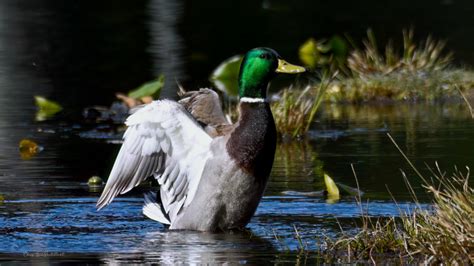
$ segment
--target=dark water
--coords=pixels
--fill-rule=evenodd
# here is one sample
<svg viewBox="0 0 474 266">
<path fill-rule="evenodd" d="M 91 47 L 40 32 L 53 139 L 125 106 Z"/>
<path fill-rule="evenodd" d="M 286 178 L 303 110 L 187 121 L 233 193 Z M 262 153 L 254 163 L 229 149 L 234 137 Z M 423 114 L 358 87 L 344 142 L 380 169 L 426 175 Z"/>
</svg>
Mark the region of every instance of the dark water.
<svg viewBox="0 0 474 266">
<path fill-rule="evenodd" d="M 356 188 L 350 164 L 354 165 L 370 214 L 376 216 L 398 215 L 399 211 L 387 191 L 387 186 L 397 199 L 402 210 L 415 208 L 399 172 L 403 168 L 423 203 L 427 201 L 419 181 L 385 134 L 390 133 L 424 175 L 428 173 L 425 162 L 432 166 L 436 160 L 449 173 L 455 164 L 460 168 L 473 163 L 474 123 L 463 103 L 425 104 L 398 104 L 378 106 L 326 105 L 306 141 L 279 145 L 268 190 L 248 228 L 249 233 L 209 234 L 190 232 L 170 232 L 141 214 L 141 193 L 148 188 L 139 188 L 119 199 L 103 211 L 97 212 L 94 207 L 99 192 L 90 189 L 85 182 L 93 175 L 107 177 L 119 147 L 120 133 L 112 131 L 108 125 L 81 124 L 81 109 L 96 104 L 110 105 L 116 91 L 126 91 L 163 72 L 167 78 L 166 96 L 174 95 L 174 80 L 178 79 L 186 84 L 207 86 L 207 76 L 221 60 L 255 46 L 266 45 L 276 48 L 284 56 L 295 60 L 298 45 L 307 38 L 348 32 L 356 38 L 361 38 L 369 25 L 380 31 L 382 39 L 399 34 L 404 27 L 414 24 L 422 36 L 430 32 L 438 37 L 450 39 L 449 47 L 455 50 L 460 64 L 474 62 L 474 57 L 469 44 L 472 7 L 468 1 L 412 2 L 407 13 L 404 2 L 394 5 L 389 15 L 385 5 L 374 3 L 369 8 L 361 6 L 297 1 L 291 4 L 280 1 L 243 1 L 227 3 L 153 0 L 118 3 L 111 1 L 0 1 L 0 195 L 6 199 L 0 206 L 0 261 L 16 260 L 38 262 L 75 262 L 248 263 L 294 263 L 303 258 L 283 251 L 299 249 L 294 227 L 298 229 L 309 250 L 316 250 L 318 237 L 339 233 L 336 217 L 345 229 L 353 229 L 353 221 L 360 213 L 353 196 L 345 196 L 335 203 L 328 202 L 319 192 L 324 189 L 322 174 L 327 171 L 337 182 Z M 33 95 L 43 95 L 61 102 L 66 109 L 55 120 L 34 123 Z M 34 139 L 45 149 L 31 160 L 21 160 L 17 144 L 24 138 Z"/>
</svg>

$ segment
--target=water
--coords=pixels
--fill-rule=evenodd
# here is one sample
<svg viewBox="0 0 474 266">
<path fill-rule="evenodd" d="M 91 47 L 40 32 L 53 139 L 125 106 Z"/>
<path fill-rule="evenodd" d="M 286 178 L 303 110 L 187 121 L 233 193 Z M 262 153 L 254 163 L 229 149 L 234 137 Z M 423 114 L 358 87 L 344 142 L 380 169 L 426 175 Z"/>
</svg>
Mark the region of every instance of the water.
<svg viewBox="0 0 474 266">
<path fill-rule="evenodd" d="M 315 17 L 312 10 L 333 10 L 330 4 L 295 3 L 291 6 L 275 1 L 245 1 L 238 7 L 223 3 L 218 6 L 206 0 L 200 6 L 182 1 L 173 2 L 154 0 L 117 5 L 112 1 L 76 1 L 65 4 L 60 1 L 47 0 L 31 1 L 0 1 L 0 195 L 6 199 L 0 206 L 0 261 L 71 262 L 251 263 L 294 263 L 300 259 L 295 253 L 284 253 L 288 249 L 294 251 L 299 245 L 295 237 L 296 226 L 309 249 L 316 249 L 317 238 L 324 234 L 333 235 L 339 231 L 336 218 L 346 230 L 354 230 L 353 219 L 360 214 L 353 196 L 345 195 L 336 203 L 332 203 L 320 194 L 324 188 L 322 174 L 327 171 L 338 183 L 356 187 L 350 164 L 356 169 L 360 188 L 369 202 L 368 211 L 373 216 L 390 216 L 415 207 L 403 181 L 400 169 L 404 170 L 423 204 L 428 202 L 420 182 L 385 134 L 390 133 L 424 175 L 429 172 L 424 163 L 432 166 L 436 160 L 448 173 L 455 166 L 472 165 L 474 123 L 462 102 L 430 104 L 400 104 L 364 106 L 326 105 L 313 126 L 308 141 L 279 144 L 268 189 L 246 233 L 216 234 L 189 232 L 170 232 L 141 214 L 142 193 L 147 187 L 140 187 L 117 200 L 103 211 L 97 212 L 94 206 L 100 192 L 89 188 L 85 182 L 93 175 L 107 177 L 119 148 L 120 132 L 111 124 L 98 125 L 85 123 L 80 117 L 83 107 L 97 104 L 110 105 L 116 91 L 126 91 L 163 72 L 167 78 L 166 96 L 174 96 L 174 78 L 188 85 L 207 86 L 207 76 L 221 60 L 254 46 L 265 45 L 274 47 L 291 60 L 296 60 L 297 45 L 310 36 L 322 36 L 349 31 L 357 38 L 362 37 L 367 26 L 380 27 L 373 16 L 362 16 L 356 7 L 345 6 L 338 9 L 338 17 L 330 12 L 318 12 Z M 460 2 L 445 2 L 429 5 L 434 14 L 445 8 L 447 15 L 435 17 L 443 26 L 432 28 L 412 17 L 418 33 L 434 32 L 435 36 L 450 38 L 460 63 L 473 63 L 473 55 L 464 38 L 470 38 L 468 26 L 462 35 L 452 30 L 469 6 Z M 40 94 L 59 101 L 66 109 L 58 118 L 44 122 L 34 122 L 35 109 L 32 96 Z M 22 160 L 18 152 L 18 142 L 24 138 L 33 139 L 45 148 L 31 160 Z M 383 37 L 396 36 L 407 23 L 380 15 L 378 19 L 386 21 Z M 307 25 L 284 36 L 278 35 L 284 27 L 293 29 L 298 25 Z M 370 11 L 377 15 L 384 8 L 374 5 Z M 387 188 L 399 202 L 398 208 L 393 202 Z M 262 29 L 253 29 L 256 20 L 262 24 Z M 255 21 L 238 19 L 242 13 Z M 282 14 L 294 20 L 281 21 Z M 303 4 L 313 8 L 300 9 Z"/>
</svg>

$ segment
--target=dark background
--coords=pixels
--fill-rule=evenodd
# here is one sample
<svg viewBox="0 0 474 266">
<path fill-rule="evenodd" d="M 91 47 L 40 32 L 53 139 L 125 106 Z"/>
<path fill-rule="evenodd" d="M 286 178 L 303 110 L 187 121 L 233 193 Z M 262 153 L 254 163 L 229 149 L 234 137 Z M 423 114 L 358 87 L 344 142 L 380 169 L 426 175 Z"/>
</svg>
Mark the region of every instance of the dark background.
<svg viewBox="0 0 474 266">
<path fill-rule="evenodd" d="M 167 84 L 164 96 L 171 97 L 175 94 L 175 80 L 182 82 L 188 87 L 209 86 L 207 79 L 210 73 L 222 60 L 257 46 L 268 46 L 274 48 L 284 57 L 296 62 L 298 48 L 309 36 L 318 39 L 330 37 L 335 34 L 348 34 L 358 43 L 365 38 L 367 28 L 373 28 L 381 48 L 391 38 L 399 48 L 403 29 L 414 27 L 416 39 L 425 39 L 428 35 L 448 41 L 448 49 L 455 52 L 456 64 L 464 66 L 473 63 L 474 7 L 471 1 L 440 0 L 406 1 L 271 1 L 168 1 L 158 0 L 142 1 L 38 0 L 34 1 L 18 0 L 2 0 L 0 4 L 0 75 L 7 76 L 11 74 L 37 78 L 37 82 L 26 87 L 0 79 L 0 91 L 21 90 L 21 96 L 25 97 L 39 92 L 59 101 L 69 108 L 78 109 L 91 104 L 110 104 L 116 91 L 127 91 L 164 72 Z"/>
</svg>

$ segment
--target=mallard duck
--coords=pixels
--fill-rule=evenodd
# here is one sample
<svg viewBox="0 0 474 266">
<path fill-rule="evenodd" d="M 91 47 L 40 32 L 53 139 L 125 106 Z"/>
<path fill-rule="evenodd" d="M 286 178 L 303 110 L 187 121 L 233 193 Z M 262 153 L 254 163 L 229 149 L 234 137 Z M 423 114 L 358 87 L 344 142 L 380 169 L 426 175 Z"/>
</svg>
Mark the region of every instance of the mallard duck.
<svg viewBox="0 0 474 266">
<path fill-rule="evenodd" d="M 264 192 L 273 163 L 276 144 L 276 130 L 270 106 L 266 99 L 266 93 L 269 82 L 278 73 L 300 73 L 306 71 L 303 67 L 292 65 L 281 59 L 277 52 L 269 48 L 255 48 L 246 53 L 240 68 L 238 84 L 239 88 L 239 117 L 236 123 L 231 125 L 225 117 L 217 93 L 209 89 L 181 93 L 182 99 L 178 102 L 167 100 L 158 100 L 146 105 L 128 117 L 126 123 L 128 127 L 123 137 L 124 141 L 119 152 L 97 206 L 99 210 L 109 204 L 117 195 L 126 193 L 150 176 L 154 176 L 160 185 L 158 193 L 146 193 L 143 213 L 150 218 L 168 226 L 172 229 L 180 229 L 204 231 L 216 231 L 234 229 L 241 229 L 246 226 L 255 212 Z"/>
</svg>

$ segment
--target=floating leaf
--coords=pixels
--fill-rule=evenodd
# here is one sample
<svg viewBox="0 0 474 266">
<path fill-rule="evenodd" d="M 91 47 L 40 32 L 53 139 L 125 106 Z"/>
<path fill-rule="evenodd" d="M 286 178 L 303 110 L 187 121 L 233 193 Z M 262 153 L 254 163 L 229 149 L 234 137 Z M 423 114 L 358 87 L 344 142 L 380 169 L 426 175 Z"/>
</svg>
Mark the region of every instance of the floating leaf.
<svg viewBox="0 0 474 266">
<path fill-rule="evenodd" d="M 326 174 L 324 174 L 324 180 L 328 197 L 329 198 L 339 199 L 340 195 L 339 190 L 336 184 L 330 176 Z"/>
<path fill-rule="evenodd" d="M 53 116 L 62 110 L 62 107 L 56 102 L 47 99 L 41 96 L 34 96 L 35 100 L 35 103 L 38 108 L 38 110 L 36 114 L 36 121 L 43 121 Z"/>
<path fill-rule="evenodd" d="M 103 181 L 99 176 L 92 176 L 88 181 L 89 192 L 95 193 L 97 192 L 101 192 L 103 188 L 102 187 L 104 182 Z"/>
<path fill-rule="evenodd" d="M 212 73 L 210 77 L 210 81 L 220 90 L 232 96 L 238 96 L 238 78 L 240 67 L 243 57 L 240 55 L 236 55 L 225 60 L 220 64 L 218 66 Z"/>
<path fill-rule="evenodd" d="M 155 99 L 159 97 L 162 88 L 163 88 L 165 80 L 164 75 L 160 75 L 158 78 L 152 81 L 145 83 L 137 88 L 133 90 L 128 93 L 128 97 L 136 99 L 140 99 L 144 97 L 150 96 Z"/>
<path fill-rule="evenodd" d="M 103 179 L 98 176 L 91 176 L 93 177 L 89 178 L 88 183 L 89 186 L 99 186 L 103 185 Z"/>
<path fill-rule="evenodd" d="M 31 140 L 27 139 L 22 139 L 19 144 L 19 148 L 20 154 L 22 159 L 26 160 L 30 159 L 35 155 L 43 149 L 35 142 Z"/>
</svg>

